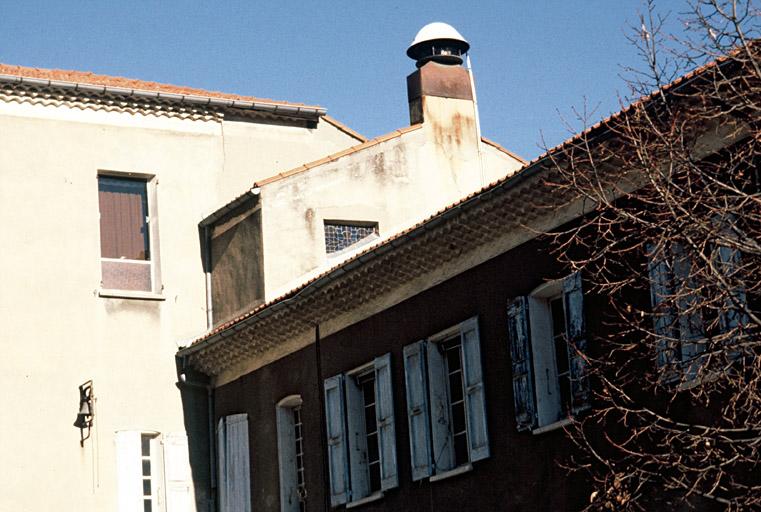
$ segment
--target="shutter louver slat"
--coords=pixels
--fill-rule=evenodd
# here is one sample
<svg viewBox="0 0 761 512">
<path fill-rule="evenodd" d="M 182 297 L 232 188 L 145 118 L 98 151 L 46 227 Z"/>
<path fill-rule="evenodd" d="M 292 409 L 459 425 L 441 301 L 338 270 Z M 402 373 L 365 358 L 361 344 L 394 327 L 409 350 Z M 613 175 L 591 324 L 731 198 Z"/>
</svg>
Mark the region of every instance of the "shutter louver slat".
<svg viewBox="0 0 761 512">
<path fill-rule="evenodd" d="M 512 380 L 516 422 L 518 431 L 531 430 L 537 426 L 537 413 L 532 366 L 531 339 L 529 326 L 528 297 L 523 296 L 515 299 L 508 307 L 508 337 L 512 366 Z"/>
<path fill-rule="evenodd" d="M 439 473 L 452 469 L 455 465 L 454 449 L 451 437 L 450 403 L 447 388 L 447 377 L 444 356 L 440 349 L 440 344 L 428 342 L 426 348 L 429 398 L 432 454 L 432 473 Z"/>
<path fill-rule="evenodd" d="M 406 394 L 412 476 L 412 480 L 416 481 L 429 477 L 432 473 L 430 442 L 430 424 L 427 383 L 426 356 L 426 341 L 419 341 L 404 347 L 403 354 L 405 373 L 405 390 Z"/>
</svg>

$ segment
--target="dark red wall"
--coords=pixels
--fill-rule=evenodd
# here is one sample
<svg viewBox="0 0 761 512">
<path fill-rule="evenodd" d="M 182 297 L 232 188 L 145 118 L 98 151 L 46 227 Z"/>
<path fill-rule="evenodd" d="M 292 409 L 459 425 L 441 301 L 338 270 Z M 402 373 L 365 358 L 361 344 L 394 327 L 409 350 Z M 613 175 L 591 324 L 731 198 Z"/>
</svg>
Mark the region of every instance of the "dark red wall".
<svg viewBox="0 0 761 512">
<path fill-rule="evenodd" d="M 392 355 L 399 488 L 387 492 L 383 499 L 358 508 L 363 511 L 390 510 L 438 511 L 463 510 L 557 511 L 582 509 L 590 492 L 579 476 L 570 477 L 558 463 L 568 452 L 569 446 L 562 429 L 544 434 L 518 433 L 515 428 L 506 324 L 506 306 L 510 298 L 528 293 L 545 280 L 561 277 L 569 272 L 560 269 L 544 243 L 534 241 L 481 265 L 387 310 L 321 340 L 320 349 L 322 368 L 318 374 L 315 344 L 217 389 L 216 415 L 244 412 L 249 413 L 252 451 L 252 490 L 254 510 L 278 510 L 279 491 L 275 418 L 275 404 L 288 394 L 300 394 L 304 400 L 302 414 L 305 430 L 308 511 L 325 510 L 326 483 L 323 478 L 324 465 L 319 391 L 323 388 L 320 379 L 353 369 L 389 351 Z M 472 316 L 478 316 L 486 394 L 491 458 L 475 463 L 472 472 L 432 483 L 411 481 L 402 354 L 405 345 L 437 333 Z M 596 324 L 594 315 L 587 315 L 591 329 Z M 593 300 L 587 306 L 588 310 L 595 308 Z"/>
</svg>

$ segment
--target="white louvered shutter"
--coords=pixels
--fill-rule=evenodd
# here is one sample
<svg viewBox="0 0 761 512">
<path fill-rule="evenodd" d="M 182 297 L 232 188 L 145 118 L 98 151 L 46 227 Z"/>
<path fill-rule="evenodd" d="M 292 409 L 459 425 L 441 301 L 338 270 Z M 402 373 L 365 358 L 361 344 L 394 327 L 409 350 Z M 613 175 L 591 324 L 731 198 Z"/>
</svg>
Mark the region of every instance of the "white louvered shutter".
<svg viewBox="0 0 761 512">
<path fill-rule="evenodd" d="M 460 326 L 461 332 L 461 341 L 463 360 L 465 399 L 468 432 L 467 436 L 471 462 L 488 458 L 490 454 L 489 445 L 482 363 L 480 349 L 480 340 L 477 317 L 464 321 Z"/>
<path fill-rule="evenodd" d="M 141 447 L 141 433 L 137 431 L 120 431 L 115 434 L 117 472 L 118 506 L 118 512 L 134 512 L 143 510 Z"/>
<path fill-rule="evenodd" d="M 324 380 L 326 423 L 328 447 L 328 454 L 331 508 L 347 502 L 349 493 L 348 482 L 348 471 L 347 448 L 344 413 L 343 375 L 338 375 Z"/>
<path fill-rule="evenodd" d="M 374 362 L 375 371 L 376 417 L 378 432 L 381 472 L 381 489 L 387 490 L 398 486 L 398 477 L 396 455 L 396 445 L 394 408 L 390 353 L 376 358 Z"/>
<path fill-rule="evenodd" d="M 249 438 L 248 419 L 246 414 L 237 414 L 225 417 L 225 459 L 226 469 L 225 508 L 221 512 L 250 512 L 251 508 L 250 477 Z"/>
<path fill-rule="evenodd" d="M 432 472 L 431 458 L 430 423 L 428 400 L 426 358 L 426 341 L 420 341 L 403 347 L 403 355 L 405 374 L 405 386 L 412 472 L 412 481 L 417 481 L 430 476 Z"/>
<path fill-rule="evenodd" d="M 163 439 L 164 457 L 164 467 L 166 502 L 166 512 L 190 512 L 195 511 L 191 471 L 189 459 L 188 440 L 185 432 L 165 434 Z"/>
</svg>

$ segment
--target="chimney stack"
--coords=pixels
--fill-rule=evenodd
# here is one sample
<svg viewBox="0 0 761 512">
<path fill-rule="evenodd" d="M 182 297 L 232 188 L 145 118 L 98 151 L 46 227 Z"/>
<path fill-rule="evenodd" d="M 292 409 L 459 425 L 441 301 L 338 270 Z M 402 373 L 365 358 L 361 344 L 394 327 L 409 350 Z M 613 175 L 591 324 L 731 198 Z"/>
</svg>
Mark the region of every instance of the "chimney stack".
<svg viewBox="0 0 761 512">
<path fill-rule="evenodd" d="M 431 120 L 426 118 L 437 114 L 429 110 L 432 105 L 426 105 L 428 98 L 435 97 L 473 102 L 474 97 L 469 71 L 462 67 L 463 57 L 471 47 L 458 31 L 446 23 L 434 22 L 423 27 L 418 33 L 407 51 L 407 55 L 416 61 L 417 70 L 407 77 L 408 98 L 411 125 Z"/>
</svg>

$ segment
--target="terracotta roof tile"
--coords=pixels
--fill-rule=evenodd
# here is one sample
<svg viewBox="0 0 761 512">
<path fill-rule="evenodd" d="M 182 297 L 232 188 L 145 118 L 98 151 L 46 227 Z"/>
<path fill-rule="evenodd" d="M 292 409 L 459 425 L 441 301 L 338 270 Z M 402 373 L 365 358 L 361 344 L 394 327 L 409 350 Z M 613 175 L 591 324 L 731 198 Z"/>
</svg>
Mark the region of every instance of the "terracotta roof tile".
<svg viewBox="0 0 761 512">
<path fill-rule="evenodd" d="M 323 115 L 322 119 L 347 134 L 353 137 L 362 142 L 366 142 L 368 139 L 364 136 L 332 117 L 328 115 Z"/>
<path fill-rule="evenodd" d="M 526 162 L 528 161 L 513 152 L 507 149 L 501 145 L 485 137 L 481 137 L 481 141 L 486 144 L 493 147 L 499 151 L 506 154 L 511 157 L 515 159 L 522 164 L 528 163 Z"/>
<path fill-rule="evenodd" d="M 175 94 L 179 96 L 196 96 L 243 101 L 258 102 L 298 107 L 320 108 L 314 106 L 242 95 L 205 90 L 191 87 L 173 85 L 135 79 L 97 74 L 91 72 L 37 68 L 5 64 L 0 63 L 0 75 L 49 80 L 55 85 L 55 81 L 64 82 L 71 82 L 111 88 L 124 88 L 124 92 L 134 89 L 138 90 L 159 92 L 163 94 Z M 354 131 L 347 127 L 341 128 L 348 133 Z M 330 119 L 331 124 L 338 125 L 337 121 Z M 363 140 L 362 135 L 356 134 L 356 138 Z"/>
</svg>

